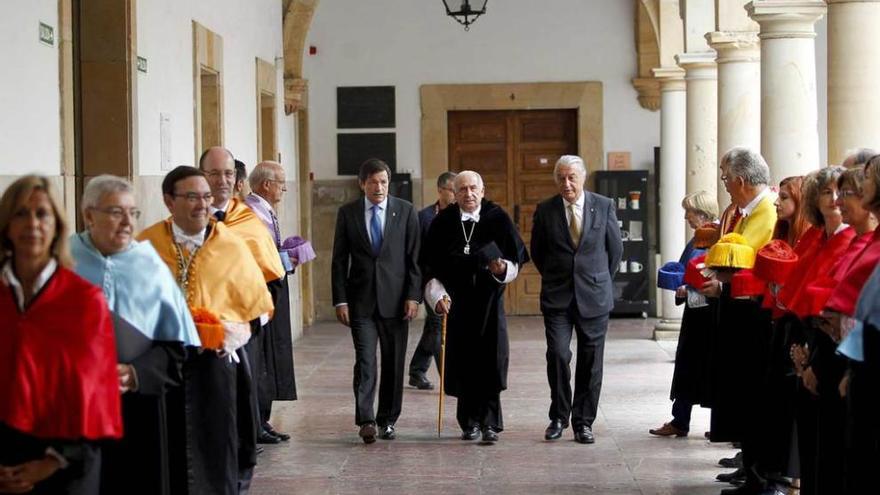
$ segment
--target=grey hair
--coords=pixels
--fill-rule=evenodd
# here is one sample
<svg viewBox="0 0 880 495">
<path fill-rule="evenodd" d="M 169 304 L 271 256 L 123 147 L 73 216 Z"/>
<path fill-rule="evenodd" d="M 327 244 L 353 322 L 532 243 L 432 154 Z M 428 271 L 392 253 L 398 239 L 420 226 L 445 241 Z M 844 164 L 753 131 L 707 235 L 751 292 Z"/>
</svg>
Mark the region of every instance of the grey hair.
<svg viewBox="0 0 880 495">
<path fill-rule="evenodd" d="M 878 154 L 876 150 L 869 148 L 857 148 L 846 151 L 845 155 L 846 157 L 841 165 L 847 168 L 851 168 L 855 167 L 864 166 L 870 159 Z"/>
<path fill-rule="evenodd" d="M 133 194 L 133 187 L 132 183 L 125 179 L 117 176 L 105 174 L 95 177 L 88 182 L 83 192 L 81 203 L 81 210 L 83 214 L 89 209 L 98 207 L 101 200 L 106 194 L 123 193 L 128 193 Z"/>
<path fill-rule="evenodd" d="M 265 161 L 256 165 L 248 177 L 248 183 L 252 191 L 255 190 L 266 180 L 277 180 L 277 175 L 276 171 L 281 168 L 281 165 L 276 162 L 269 161 Z"/>
<path fill-rule="evenodd" d="M 722 158 L 721 163 L 726 163 L 728 174 L 742 178 L 745 183 L 754 186 L 770 184 L 770 173 L 769 168 L 764 158 L 757 152 L 749 148 L 743 147 L 734 147 L 727 151 Z"/>
<path fill-rule="evenodd" d="M 454 172 L 450 171 L 446 171 L 439 175 L 437 181 L 437 188 L 439 189 L 452 183 L 458 174 Z"/>
<path fill-rule="evenodd" d="M 562 155 L 557 161 L 554 167 L 554 180 L 558 180 L 556 179 L 558 171 L 561 166 L 566 166 L 578 168 L 586 179 L 587 172 L 586 165 L 582 158 L 576 155 Z"/>
<path fill-rule="evenodd" d="M 475 177 L 480 188 L 484 189 L 484 185 L 483 180 L 479 173 L 469 170 L 465 170 L 459 172 L 454 179 L 455 189 L 457 190 L 461 179 L 468 177 Z"/>
</svg>

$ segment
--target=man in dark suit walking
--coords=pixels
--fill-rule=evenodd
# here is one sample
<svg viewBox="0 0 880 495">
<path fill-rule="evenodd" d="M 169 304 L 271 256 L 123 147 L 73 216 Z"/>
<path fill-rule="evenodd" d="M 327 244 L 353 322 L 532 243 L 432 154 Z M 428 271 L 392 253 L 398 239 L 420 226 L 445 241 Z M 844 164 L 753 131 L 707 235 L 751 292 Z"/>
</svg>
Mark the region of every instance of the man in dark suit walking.
<svg viewBox="0 0 880 495">
<path fill-rule="evenodd" d="M 545 440 L 559 439 L 570 420 L 578 443 L 594 443 L 592 425 L 596 415 L 602 380 L 604 345 L 609 313 L 613 306 L 612 279 L 622 255 L 623 246 L 613 203 L 609 198 L 584 190 L 586 168 L 582 158 L 572 155 L 564 155 L 557 162 L 553 173 L 560 193 L 540 203 L 534 214 L 531 244 L 531 256 L 542 277 L 541 300 L 547 343 L 547 372 L 551 392 L 550 423 L 545 432 Z M 573 330 L 577 332 L 577 359 L 574 398 L 570 387 L 570 346 Z"/>
<path fill-rule="evenodd" d="M 387 196 L 391 172 L 386 162 L 370 158 L 361 165 L 358 178 L 364 197 L 343 205 L 338 212 L 332 256 L 332 291 L 337 319 L 351 329 L 356 356 L 353 385 L 356 403 L 356 423 L 360 428 L 359 435 L 366 444 L 374 443 L 377 432 L 381 439 L 395 439 L 395 423 L 401 411 L 405 362 L 409 321 L 416 317 L 420 295 L 420 271 L 417 263 L 420 240 L 417 212 L 410 202 Z M 373 414 L 377 382 L 377 342 L 381 350 L 382 358 L 378 410 Z"/>
</svg>

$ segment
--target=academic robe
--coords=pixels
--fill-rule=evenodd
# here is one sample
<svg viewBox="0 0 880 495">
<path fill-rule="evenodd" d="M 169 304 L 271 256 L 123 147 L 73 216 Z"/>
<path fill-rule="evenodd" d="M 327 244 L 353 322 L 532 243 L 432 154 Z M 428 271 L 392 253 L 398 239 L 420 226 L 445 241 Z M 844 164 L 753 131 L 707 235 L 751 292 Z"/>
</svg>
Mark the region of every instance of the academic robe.
<svg viewBox="0 0 880 495">
<path fill-rule="evenodd" d="M 170 494 L 170 475 L 168 445 L 166 391 L 182 384 L 181 370 L 185 355 L 184 347 L 200 347 L 200 341 L 183 295 L 167 267 L 150 243 L 134 241 L 122 252 L 104 256 L 94 246 L 87 231 L 71 236 L 71 250 L 78 274 L 103 290 L 110 309 L 153 342 L 153 347 L 129 362 L 135 370 L 139 389 L 122 395 L 123 419 L 126 433 L 120 442 L 106 443 L 102 449 L 102 493 L 111 494 L 125 492 L 147 494 Z"/>
<path fill-rule="evenodd" d="M 841 283 L 837 286 L 826 304 L 826 308 L 849 316 L 853 315 L 858 296 L 869 277 L 880 260 L 880 229 L 876 229 L 871 240 L 860 253 L 856 260 L 854 260 Z"/>
<path fill-rule="evenodd" d="M 423 251 L 428 280 L 436 278 L 443 284 L 452 302 L 447 324 L 445 383 L 447 394 L 454 396 L 483 396 L 497 393 L 507 388 L 507 376 L 509 357 L 509 346 L 503 300 L 505 285 L 496 280 L 486 266 L 480 263 L 477 254 L 482 248 L 494 242 L 506 260 L 522 265 L 530 260 L 526 249 L 514 225 L 504 210 L 493 202 L 483 199 L 480 213 L 480 221 L 475 224 L 470 244 L 470 254 L 464 254 L 465 239 L 462 232 L 461 211 L 457 205 L 451 205 L 440 212 L 431 224 Z"/>
<path fill-rule="evenodd" d="M 813 313 L 810 307 L 810 294 L 807 288 L 812 282 L 829 273 L 834 265 L 843 256 L 855 237 L 855 230 L 851 227 L 847 227 L 829 237 L 824 236 L 800 257 L 793 272 L 779 292 L 778 299 L 783 306 L 801 318 L 805 318 Z"/>
<path fill-rule="evenodd" d="M 100 455 L 92 442 L 121 438 L 123 429 L 116 365 L 117 361 L 112 322 L 106 302 L 100 290 L 68 269 L 59 266 L 43 288 L 23 311 L 19 310 L 13 290 L 0 282 L 0 319 L 3 323 L 0 337 L 0 465 L 11 466 L 42 457 L 50 445 L 72 463 L 35 487 L 34 493 L 96 493 L 99 487 Z"/>
<path fill-rule="evenodd" d="M 293 346 L 291 331 L 291 318 L 289 304 L 289 279 L 286 272 L 279 280 L 267 282 L 275 307 L 275 313 L 266 326 L 266 335 L 262 336 L 261 354 L 262 368 L 259 373 L 263 375 L 259 390 L 261 401 L 286 400 L 297 400 L 294 369 Z M 245 199 L 246 204 L 262 222 L 273 241 L 275 237 L 275 227 L 272 223 L 278 220 L 268 208 L 264 200 L 251 193 Z M 281 246 L 275 245 L 276 253 Z"/>
<path fill-rule="evenodd" d="M 708 301 L 709 305 L 700 307 L 691 307 L 686 304 L 683 313 L 680 334 L 676 350 L 674 370 L 670 393 L 670 399 L 674 400 L 679 399 L 692 404 L 708 406 L 712 399 L 708 396 L 709 385 L 708 380 L 711 326 L 714 322 L 718 306 L 715 301 Z M 691 238 L 680 258 L 679 262 L 685 265 L 693 258 L 705 254 L 706 249 L 697 249 L 693 247 L 694 240 Z M 676 299 L 676 303 L 681 304 L 685 300 Z"/>
<path fill-rule="evenodd" d="M 239 394 L 248 394 L 237 374 L 242 372 L 236 364 L 212 351 L 191 353 L 183 367 L 184 386 L 182 392 L 172 391 L 168 395 L 172 492 L 234 495 L 238 492 L 239 468 L 252 462 L 254 445 L 241 449 L 239 437 L 239 415 L 248 411 L 238 411 Z M 262 272 L 244 242 L 223 224 L 212 220 L 209 224 L 204 244 L 196 253 L 191 266 L 186 298 L 190 307 L 205 307 L 224 321 L 247 322 L 273 310 L 271 297 L 266 288 Z M 170 218 L 145 229 L 138 237 L 151 243 L 178 281 L 180 276 Z"/>
<path fill-rule="evenodd" d="M 754 452 L 754 433 L 748 426 L 755 423 L 757 404 L 766 393 L 764 378 L 767 368 L 771 335 L 766 330 L 769 325 L 770 313 L 762 309 L 760 300 L 731 298 L 729 284 L 724 284 L 723 292 L 718 301 L 717 322 L 713 325 L 711 369 L 712 408 L 710 434 L 712 442 L 744 441 L 750 444 L 749 453 Z M 726 210 L 721 223 L 723 232 L 734 232 L 742 235 L 750 246 L 757 251 L 771 240 L 777 219 L 773 194 L 766 194 L 757 204 L 749 215 L 741 217 L 733 224 L 734 208 Z M 745 462 L 755 462 L 750 458 Z M 744 454 L 747 449 L 744 442 Z"/>
<path fill-rule="evenodd" d="M 283 278 L 286 274 L 273 239 L 260 219 L 245 203 L 237 197 L 233 197 L 229 201 L 226 212 L 226 216 L 222 222 L 230 231 L 243 239 L 262 273 L 266 283 Z"/>
</svg>

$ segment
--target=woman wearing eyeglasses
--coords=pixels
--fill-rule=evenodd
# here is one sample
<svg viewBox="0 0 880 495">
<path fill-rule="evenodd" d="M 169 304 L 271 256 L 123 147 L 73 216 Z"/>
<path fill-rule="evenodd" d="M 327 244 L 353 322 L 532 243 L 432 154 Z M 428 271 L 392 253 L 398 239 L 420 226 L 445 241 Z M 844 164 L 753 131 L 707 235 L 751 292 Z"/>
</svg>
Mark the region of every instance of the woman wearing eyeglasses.
<svg viewBox="0 0 880 495">
<path fill-rule="evenodd" d="M 122 426 L 112 319 L 102 292 L 71 271 L 72 261 L 69 253 L 65 218 L 54 191 L 45 177 L 30 175 L 16 180 L 0 198 L 0 327 L 0 493 L 79 494 L 99 493 L 101 457 L 97 442 L 122 437 Z"/>
<path fill-rule="evenodd" d="M 118 387 L 123 396 L 124 437 L 121 442 L 105 446 L 102 476 L 102 493 L 130 493 L 169 494 L 169 462 L 165 391 L 170 387 L 180 386 L 182 380 L 181 369 L 186 346 L 200 346 L 200 341 L 185 301 L 169 270 L 150 243 L 134 241 L 133 234 L 140 211 L 136 208 L 132 185 L 124 179 L 109 175 L 94 177 L 86 186 L 81 204 L 86 230 L 71 237 L 71 244 L 78 274 L 102 289 L 112 312 L 116 331 L 118 355 Z"/>
</svg>

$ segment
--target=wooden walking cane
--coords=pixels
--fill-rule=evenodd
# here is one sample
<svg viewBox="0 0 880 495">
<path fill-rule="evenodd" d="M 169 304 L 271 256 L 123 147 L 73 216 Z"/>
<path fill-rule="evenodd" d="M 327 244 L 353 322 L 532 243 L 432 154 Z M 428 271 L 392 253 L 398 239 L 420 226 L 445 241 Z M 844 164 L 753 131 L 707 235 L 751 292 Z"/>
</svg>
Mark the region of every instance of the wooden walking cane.
<svg viewBox="0 0 880 495">
<path fill-rule="evenodd" d="M 441 333 L 440 365 L 439 368 L 440 379 L 439 396 L 438 417 L 437 430 L 438 438 L 442 437 L 441 436 L 443 421 L 443 412 L 445 388 L 445 355 L 446 339 L 447 321 L 448 313 L 444 313 L 442 318 Z M 447 295 L 442 297 L 444 302 L 448 301 Z"/>
</svg>

